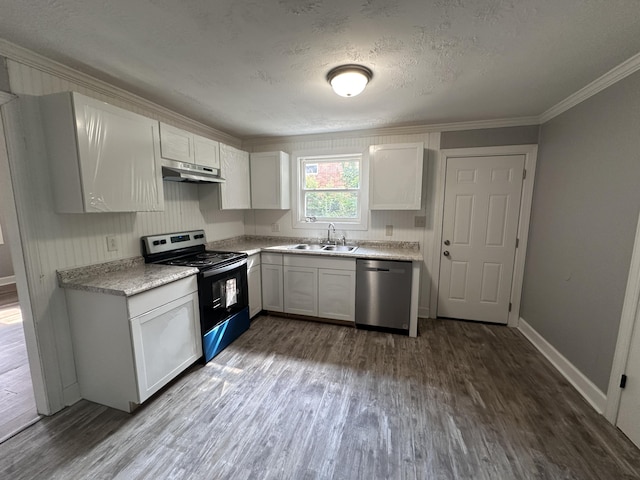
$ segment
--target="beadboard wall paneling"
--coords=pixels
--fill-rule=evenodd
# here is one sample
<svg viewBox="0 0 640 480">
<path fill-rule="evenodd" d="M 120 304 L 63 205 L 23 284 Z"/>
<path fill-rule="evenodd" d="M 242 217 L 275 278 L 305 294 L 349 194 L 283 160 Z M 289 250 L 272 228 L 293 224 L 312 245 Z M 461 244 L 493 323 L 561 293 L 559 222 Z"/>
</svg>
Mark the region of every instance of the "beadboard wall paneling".
<svg viewBox="0 0 640 480">
<path fill-rule="evenodd" d="M 33 105 L 22 129 L 16 115 L 10 115 L 8 130 L 13 130 L 10 148 L 10 165 L 25 257 L 30 296 L 38 338 L 45 339 L 40 352 L 45 369 L 46 388 L 50 395 L 51 412 L 77 400 L 78 393 L 66 303 L 63 291 L 57 287 L 56 270 L 141 255 L 140 237 L 144 235 L 200 228 L 204 229 L 208 240 L 222 239 L 244 234 L 244 219 L 242 211 L 219 211 L 217 205 L 201 207 L 197 188 L 218 188 L 218 185 L 203 185 L 164 182 L 165 212 L 136 213 L 56 214 L 53 209 L 53 198 L 48 172 L 48 165 L 41 129 L 37 124 L 37 105 Z M 149 117 L 164 121 L 134 106 L 109 98 L 60 78 L 10 60 L 8 66 L 12 92 L 19 95 L 40 95 L 73 90 Z M 114 252 L 107 252 L 106 235 L 115 235 L 119 248 Z M 26 132 L 29 139 L 25 144 L 19 140 Z"/>
</svg>

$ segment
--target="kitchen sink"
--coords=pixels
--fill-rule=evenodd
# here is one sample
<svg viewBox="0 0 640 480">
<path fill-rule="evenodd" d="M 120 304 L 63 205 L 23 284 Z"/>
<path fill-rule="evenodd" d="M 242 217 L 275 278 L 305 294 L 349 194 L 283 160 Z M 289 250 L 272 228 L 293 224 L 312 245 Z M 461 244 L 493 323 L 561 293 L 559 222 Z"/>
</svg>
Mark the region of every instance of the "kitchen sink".
<svg viewBox="0 0 640 480">
<path fill-rule="evenodd" d="M 308 250 L 315 251 L 319 253 L 326 252 L 341 252 L 346 253 L 355 251 L 358 247 L 357 246 L 335 245 L 308 244 L 298 244 L 293 246 L 289 247 L 289 249 L 294 250 Z"/>
<path fill-rule="evenodd" d="M 299 244 L 288 248 L 290 249 L 297 250 L 322 250 L 323 246 L 318 244 Z"/>
<path fill-rule="evenodd" d="M 351 252 L 355 251 L 358 247 L 357 246 L 337 245 L 327 245 L 323 247 L 322 248 L 323 251 L 342 252 Z"/>
</svg>

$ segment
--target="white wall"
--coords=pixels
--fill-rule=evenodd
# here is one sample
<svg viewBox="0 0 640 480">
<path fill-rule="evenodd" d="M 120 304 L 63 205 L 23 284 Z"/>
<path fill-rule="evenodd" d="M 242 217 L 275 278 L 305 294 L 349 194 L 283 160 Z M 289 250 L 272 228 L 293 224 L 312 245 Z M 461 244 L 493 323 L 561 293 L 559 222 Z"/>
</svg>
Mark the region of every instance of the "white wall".
<svg viewBox="0 0 640 480">
<path fill-rule="evenodd" d="M 218 188 L 214 185 L 200 186 L 164 182 L 165 212 L 129 214 L 56 214 L 53 210 L 46 155 L 43 146 L 34 140 L 24 144 L 21 131 L 14 117 L 8 119 L 14 123 L 6 126 L 8 138 L 12 179 L 25 258 L 31 304 L 43 366 L 51 411 L 55 411 L 79 399 L 64 292 L 56 286 L 56 270 L 71 267 L 91 264 L 141 255 L 139 238 L 143 235 L 203 227 L 210 241 L 244 234 L 243 212 L 220 212 L 215 205 L 201 207 L 197 188 Z M 11 92 L 20 95 L 38 95 L 73 90 L 159 120 L 168 121 L 176 125 L 175 119 L 162 118 L 137 106 L 112 98 L 86 86 L 14 61 L 8 60 Z M 107 252 L 105 235 L 115 235 L 119 244 L 118 252 Z"/>
</svg>

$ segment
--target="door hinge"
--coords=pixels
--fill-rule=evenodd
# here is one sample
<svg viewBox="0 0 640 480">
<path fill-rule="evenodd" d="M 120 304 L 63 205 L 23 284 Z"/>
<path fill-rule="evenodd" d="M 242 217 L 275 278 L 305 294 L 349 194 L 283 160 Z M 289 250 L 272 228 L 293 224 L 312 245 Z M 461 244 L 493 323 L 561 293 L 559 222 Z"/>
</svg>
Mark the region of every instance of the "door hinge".
<svg viewBox="0 0 640 480">
<path fill-rule="evenodd" d="M 523 171 L 523 177 L 521 178 L 526 179 L 526 176 L 527 172 L 525 168 Z"/>
<path fill-rule="evenodd" d="M 624 388 L 626 387 L 627 377 L 624 373 L 623 375 L 622 373 L 620 383 L 620 388 Z"/>
<path fill-rule="evenodd" d="M 519 246 L 519 238 L 516 238 L 516 241 L 515 248 L 518 248 Z"/>
<path fill-rule="evenodd" d="M 512 303 L 510 302 L 509 304 L 508 311 L 511 312 L 512 310 Z"/>
</svg>

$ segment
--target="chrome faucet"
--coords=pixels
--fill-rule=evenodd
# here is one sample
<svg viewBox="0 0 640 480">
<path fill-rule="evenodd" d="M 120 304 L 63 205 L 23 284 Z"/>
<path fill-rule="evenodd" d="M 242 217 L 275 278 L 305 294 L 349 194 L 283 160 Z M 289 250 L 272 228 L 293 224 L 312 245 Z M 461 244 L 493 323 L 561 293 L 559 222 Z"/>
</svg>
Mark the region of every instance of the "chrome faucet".
<svg viewBox="0 0 640 480">
<path fill-rule="evenodd" d="M 336 231 L 335 226 L 333 223 L 329 223 L 328 225 L 327 238 L 327 242 L 328 244 L 332 244 L 333 242 L 331 239 L 331 232 L 332 228 L 333 230 L 334 235 Z"/>
</svg>

